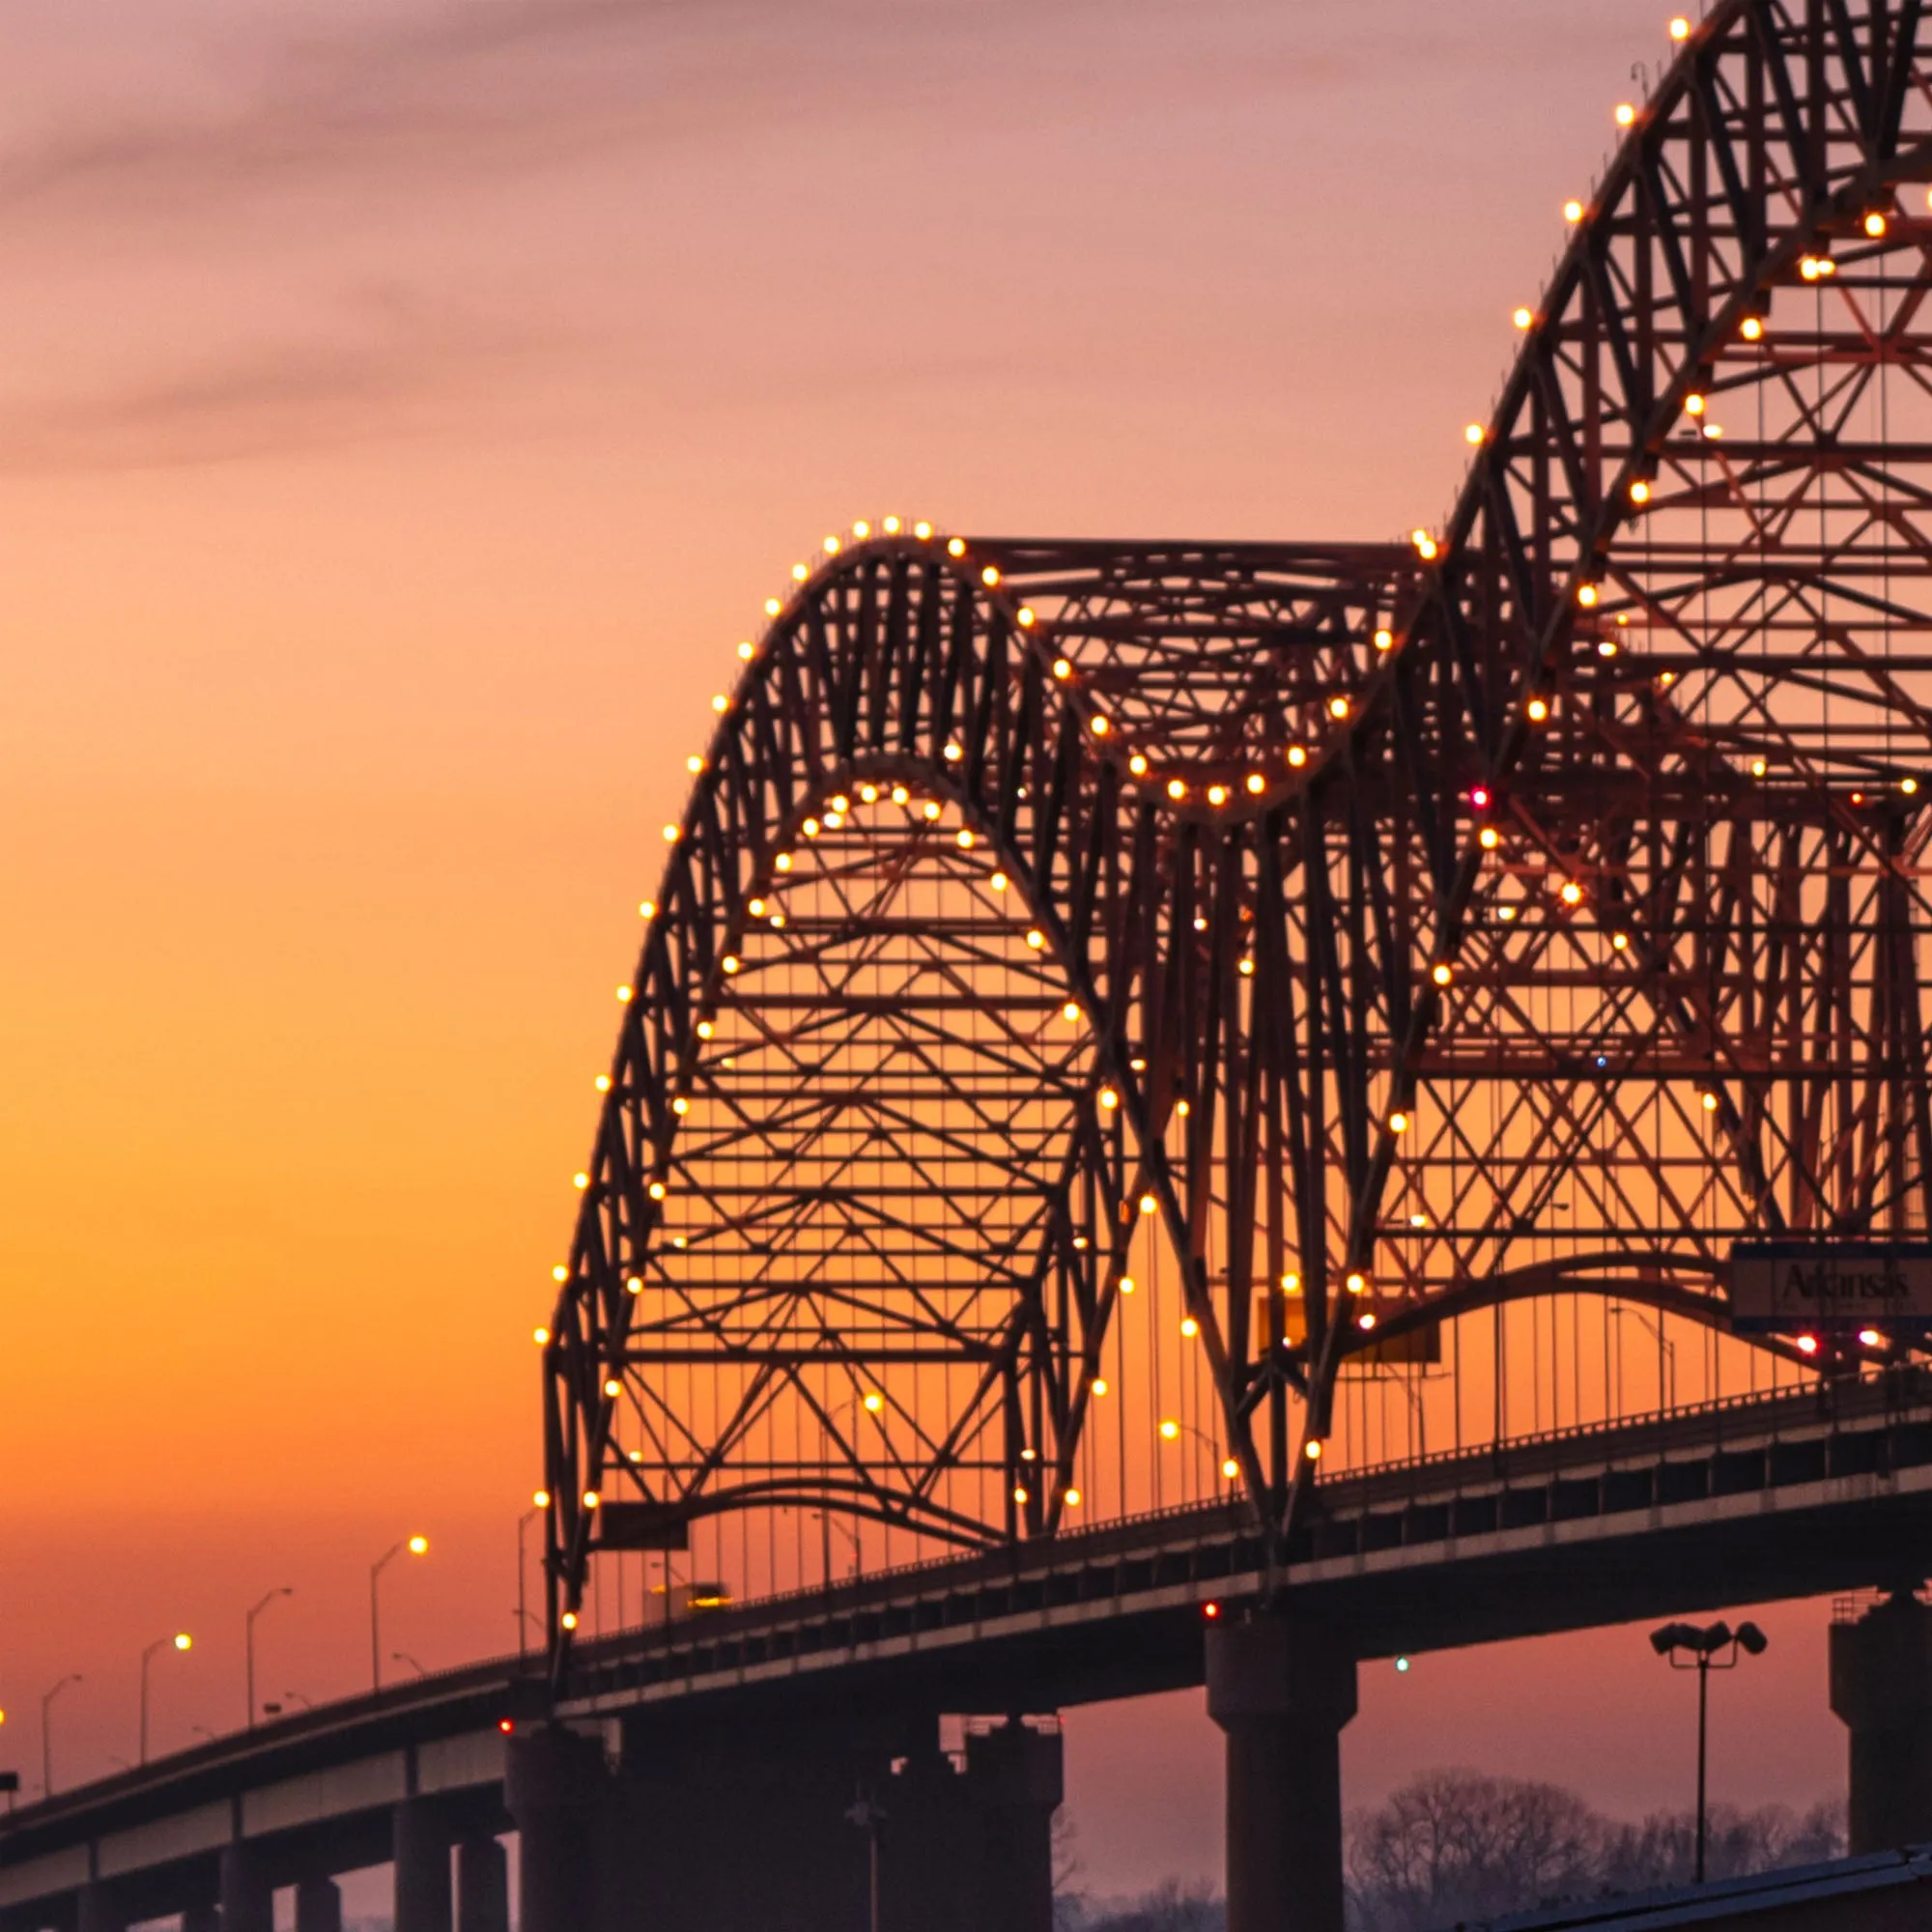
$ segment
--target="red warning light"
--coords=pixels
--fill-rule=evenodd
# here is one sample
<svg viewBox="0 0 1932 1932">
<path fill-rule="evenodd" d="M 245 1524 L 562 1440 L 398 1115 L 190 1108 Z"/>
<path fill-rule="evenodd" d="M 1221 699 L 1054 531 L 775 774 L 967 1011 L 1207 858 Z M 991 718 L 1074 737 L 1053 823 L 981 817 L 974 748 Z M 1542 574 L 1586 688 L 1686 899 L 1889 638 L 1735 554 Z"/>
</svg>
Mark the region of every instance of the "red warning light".
<svg viewBox="0 0 1932 1932">
<path fill-rule="evenodd" d="M 1468 794 L 1469 803 L 1477 810 L 1487 810 L 1492 803 L 1492 795 L 1488 787 L 1480 784 L 1471 788 Z"/>
<path fill-rule="evenodd" d="M 1818 1339 L 1813 1335 L 1800 1335 L 1796 1340 L 1796 1347 L 1806 1355 L 1814 1354 L 1819 1347 Z"/>
<path fill-rule="evenodd" d="M 1216 1620 L 1220 1614 L 1220 1605 L 1213 1601 L 1203 1605 L 1203 1616 L 1208 1620 Z"/>
<path fill-rule="evenodd" d="M 498 1720 L 497 1729 L 503 1734 L 508 1735 L 514 1733 L 514 1721 L 507 1717 Z"/>
</svg>

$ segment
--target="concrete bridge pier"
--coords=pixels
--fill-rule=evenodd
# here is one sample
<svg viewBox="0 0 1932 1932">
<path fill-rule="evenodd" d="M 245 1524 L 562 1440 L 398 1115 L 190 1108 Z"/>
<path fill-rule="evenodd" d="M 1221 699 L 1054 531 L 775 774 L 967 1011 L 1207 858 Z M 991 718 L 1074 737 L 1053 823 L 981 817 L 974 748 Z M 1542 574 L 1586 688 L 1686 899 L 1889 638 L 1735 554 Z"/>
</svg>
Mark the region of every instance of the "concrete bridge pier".
<svg viewBox="0 0 1932 1932">
<path fill-rule="evenodd" d="M 1052 1932 L 1054 1920 L 1051 1827 L 1064 1794 L 1064 1745 L 1060 1732 L 1036 1730 L 1015 1717 L 991 1732 L 968 1733 L 966 1776 L 980 1823 L 978 1932 Z"/>
<path fill-rule="evenodd" d="M 1226 1878 L 1228 1932 L 1341 1932 L 1344 1924 L 1340 1733 L 1357 1709 L 1356 1666 L 1346 1641 L 1324 1625 L 1264 1613 L 1247 1622 L 1212 1625 L 1206 1635 L 1208 1713 L 1226 1734 Z"/>
<path fill-rule="evenodd" d="M 601 1743 L 560 1725 L 520 1730 L 510 1738 L 505 1761 L 504 1801 L 520 1835 L 520 1932 L 591 1932 L 598 1924 L 599 1876 L 611 1784 Z"/>
<path fill-rule="evenodd" d="M 221 1932 L 219 1906 L 211 1902 L 187 1906 L 182 1914 L 182 1932 Z"/>
<path fill-rule="evenodd" d="M 86 1885 L 78 1894 L 76 1920 L 77 1932 L 127 1932 L 130 1916 L 108 1886 L 98 1881 Z"/>
<path fill-rule="evenodd" d="M 456 1932 L 509 1932 L 507 1861 L 503 1846 L 494 1836 L 461 1840 L 457 1855 L 457 1910 Z"/>
<path fill-rule="evenodd" d="M 258 1850 L 245 1842 L 234 1842 L 222 1847 L 219 1865 L 220 1932 L 274 1932 L 273 1883 Z"/>
<path fill-rule="evenodd" d="M 1854 1623 L 1833 1625 L 1829 1633 L 1831 1707 L 1849 1729 L 1848 1847 L 1853 1855 L 1889 1850 L 1932 1840 L 1932 1611 L 1907 1586 L 1883 1600 Z"/>
<path fill-rule="evenodd" d="M 440 1807 L 433 1801 L 412 1797 L 394 1806 L 392 1829 L 395 1932 L 453 1932 L 454 1896 L 451 1876 L 451 1831 Z"/>
<path fill-rule="evenodd" d="M 296 1932 L 342 1932 L 343 1924 L 341 1895 L 339 1886 L 329 1877 L 313 1877 L 303 1880 L 296 1887 L 295 1922 Z"/>
</svg>

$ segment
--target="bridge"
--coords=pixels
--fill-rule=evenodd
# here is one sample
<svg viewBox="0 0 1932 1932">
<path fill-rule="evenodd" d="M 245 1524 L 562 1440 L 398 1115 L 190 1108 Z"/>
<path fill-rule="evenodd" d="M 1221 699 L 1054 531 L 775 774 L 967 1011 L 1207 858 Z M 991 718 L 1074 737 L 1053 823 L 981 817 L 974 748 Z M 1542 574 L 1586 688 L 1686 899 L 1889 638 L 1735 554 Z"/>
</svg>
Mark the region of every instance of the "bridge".
<svg viewBox="0 0 1932 1932">
<path fill-rule="evenodd" d="M 1932 830 L 1931 76 L 1920 0 L 1723 0 L 1687 20 L 1570 231 L 1447 516 L 1396 544 L 1034 541 L 956 536 L 896 514 L 852 526 L 800 563 L 723 678 L 651 897 L 541 1350 L 548 1655 L 295 1720 L 22 1810 L 0 1840 L 5 1922 L 115 1928 L 155 1901 L 264 1932 L 271 1885 L 307 1880 L 304 1932 L 328 1924 L 328 1874 L 388 1847 L 405 1932 L 501 1924 L 500 1830 L 517 1825 L 523 1924 L 1044 1927 L 1063 1705 L 1204 1680 L 1229 1742 L 1229 1903 L 1235 1929 L 1340 1925 L 1338 1747 L 1362 1656 L 1787 1594 L 1875 1586 L 1892 1596 L 1833 1636 L 1833 1704 L 1851 1726 L 1855 1845 L 1932 1838 L 1932 1619 L 1909 1593 L 1932 1566 L 1921 1492 L 1932 1162 L 1923 850 Z M 1849 1313 L 1803 1285 L 1859 1277 L 1879 1296 Z M 1784 1298 L 1746 1303 L 1761 1253 L 1784 1257 Z M 943 1755 L 939 1716 L 986 1719 Z"/>
</svg>

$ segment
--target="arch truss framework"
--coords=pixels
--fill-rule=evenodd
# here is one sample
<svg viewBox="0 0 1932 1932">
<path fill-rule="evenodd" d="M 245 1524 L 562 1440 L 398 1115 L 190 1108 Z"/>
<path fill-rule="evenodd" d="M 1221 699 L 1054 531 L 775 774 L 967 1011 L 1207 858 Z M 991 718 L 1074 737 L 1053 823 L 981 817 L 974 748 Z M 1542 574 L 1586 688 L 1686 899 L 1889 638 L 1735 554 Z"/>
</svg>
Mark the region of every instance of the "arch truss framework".
<svg viewBox="0 0 1932 1932">
<path fill-rule="evenodd" d="M 551 1616 L 560 1662 L 600 1551 L 657 1550 L 659 1587 L 731 1562 L 740 1587 L 784 1587 L 852 1564 L 1055 1533 L 1075 1518 L 1236 1490 L 1280 1528 L 1312 1499 L 1312 1443 L 1421 1447 L 1418 1431 L 1520 1427 L 1526 1343 L 1536 1420 L 1668 1399 L 1699 1350 L 1706 1388 L 1798 1358 L 1717 1338 L 1729 1244 L 1750 1235 L 1924 1234 L 1932 1222 L 1923 862 L 1932 764 L 1932 107 L 1919 6 L 1904 0 L 1728 0 L 1690 34 L 1576 227 L 1445 527 L 1406 547 L 970 541 L 890 526 L 838 548 L 774 613 L 718 718 L 648 919 L 545 1359 Z M 1633 1391 L 1618 1337 L 1655 1337 L 1656 1378 Z"/>
</svg>

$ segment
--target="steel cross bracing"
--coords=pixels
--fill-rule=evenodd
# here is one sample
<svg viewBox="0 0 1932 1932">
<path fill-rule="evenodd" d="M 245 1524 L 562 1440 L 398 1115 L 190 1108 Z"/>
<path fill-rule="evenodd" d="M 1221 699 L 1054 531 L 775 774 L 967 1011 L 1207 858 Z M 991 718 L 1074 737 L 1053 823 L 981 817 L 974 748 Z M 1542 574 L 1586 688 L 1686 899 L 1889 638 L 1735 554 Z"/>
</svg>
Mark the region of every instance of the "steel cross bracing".
<svg viewBox="0 0 1932 1932">
<path fill-rule="evenodd" d="M 650 913 L 546 1355 L 550 1605 L 558 1657 L 611 1570 L 618 1620 L 651 1613 L 650 1579 L 773 1590 L 936 1548 L 1047 1536 L 1072 1520 L 1235 1492 L 1283 1537 L 1324 1469 L 1859 1365 L 1721 1337 L 1720 1267 L 1733 1238 L 1762 1231 L 1923 1232 L 1932 1218 L 1921 870 L 1932 769 L 1932 384 L 1928 384 L 1932 116 L 1918 5 L 1729 2 L 1690 32 L 1577 225 L 1446 526 L 1405 547 L 983 541 L 868 529 L 803 577 L 724 696 Z"/>
</svg>

